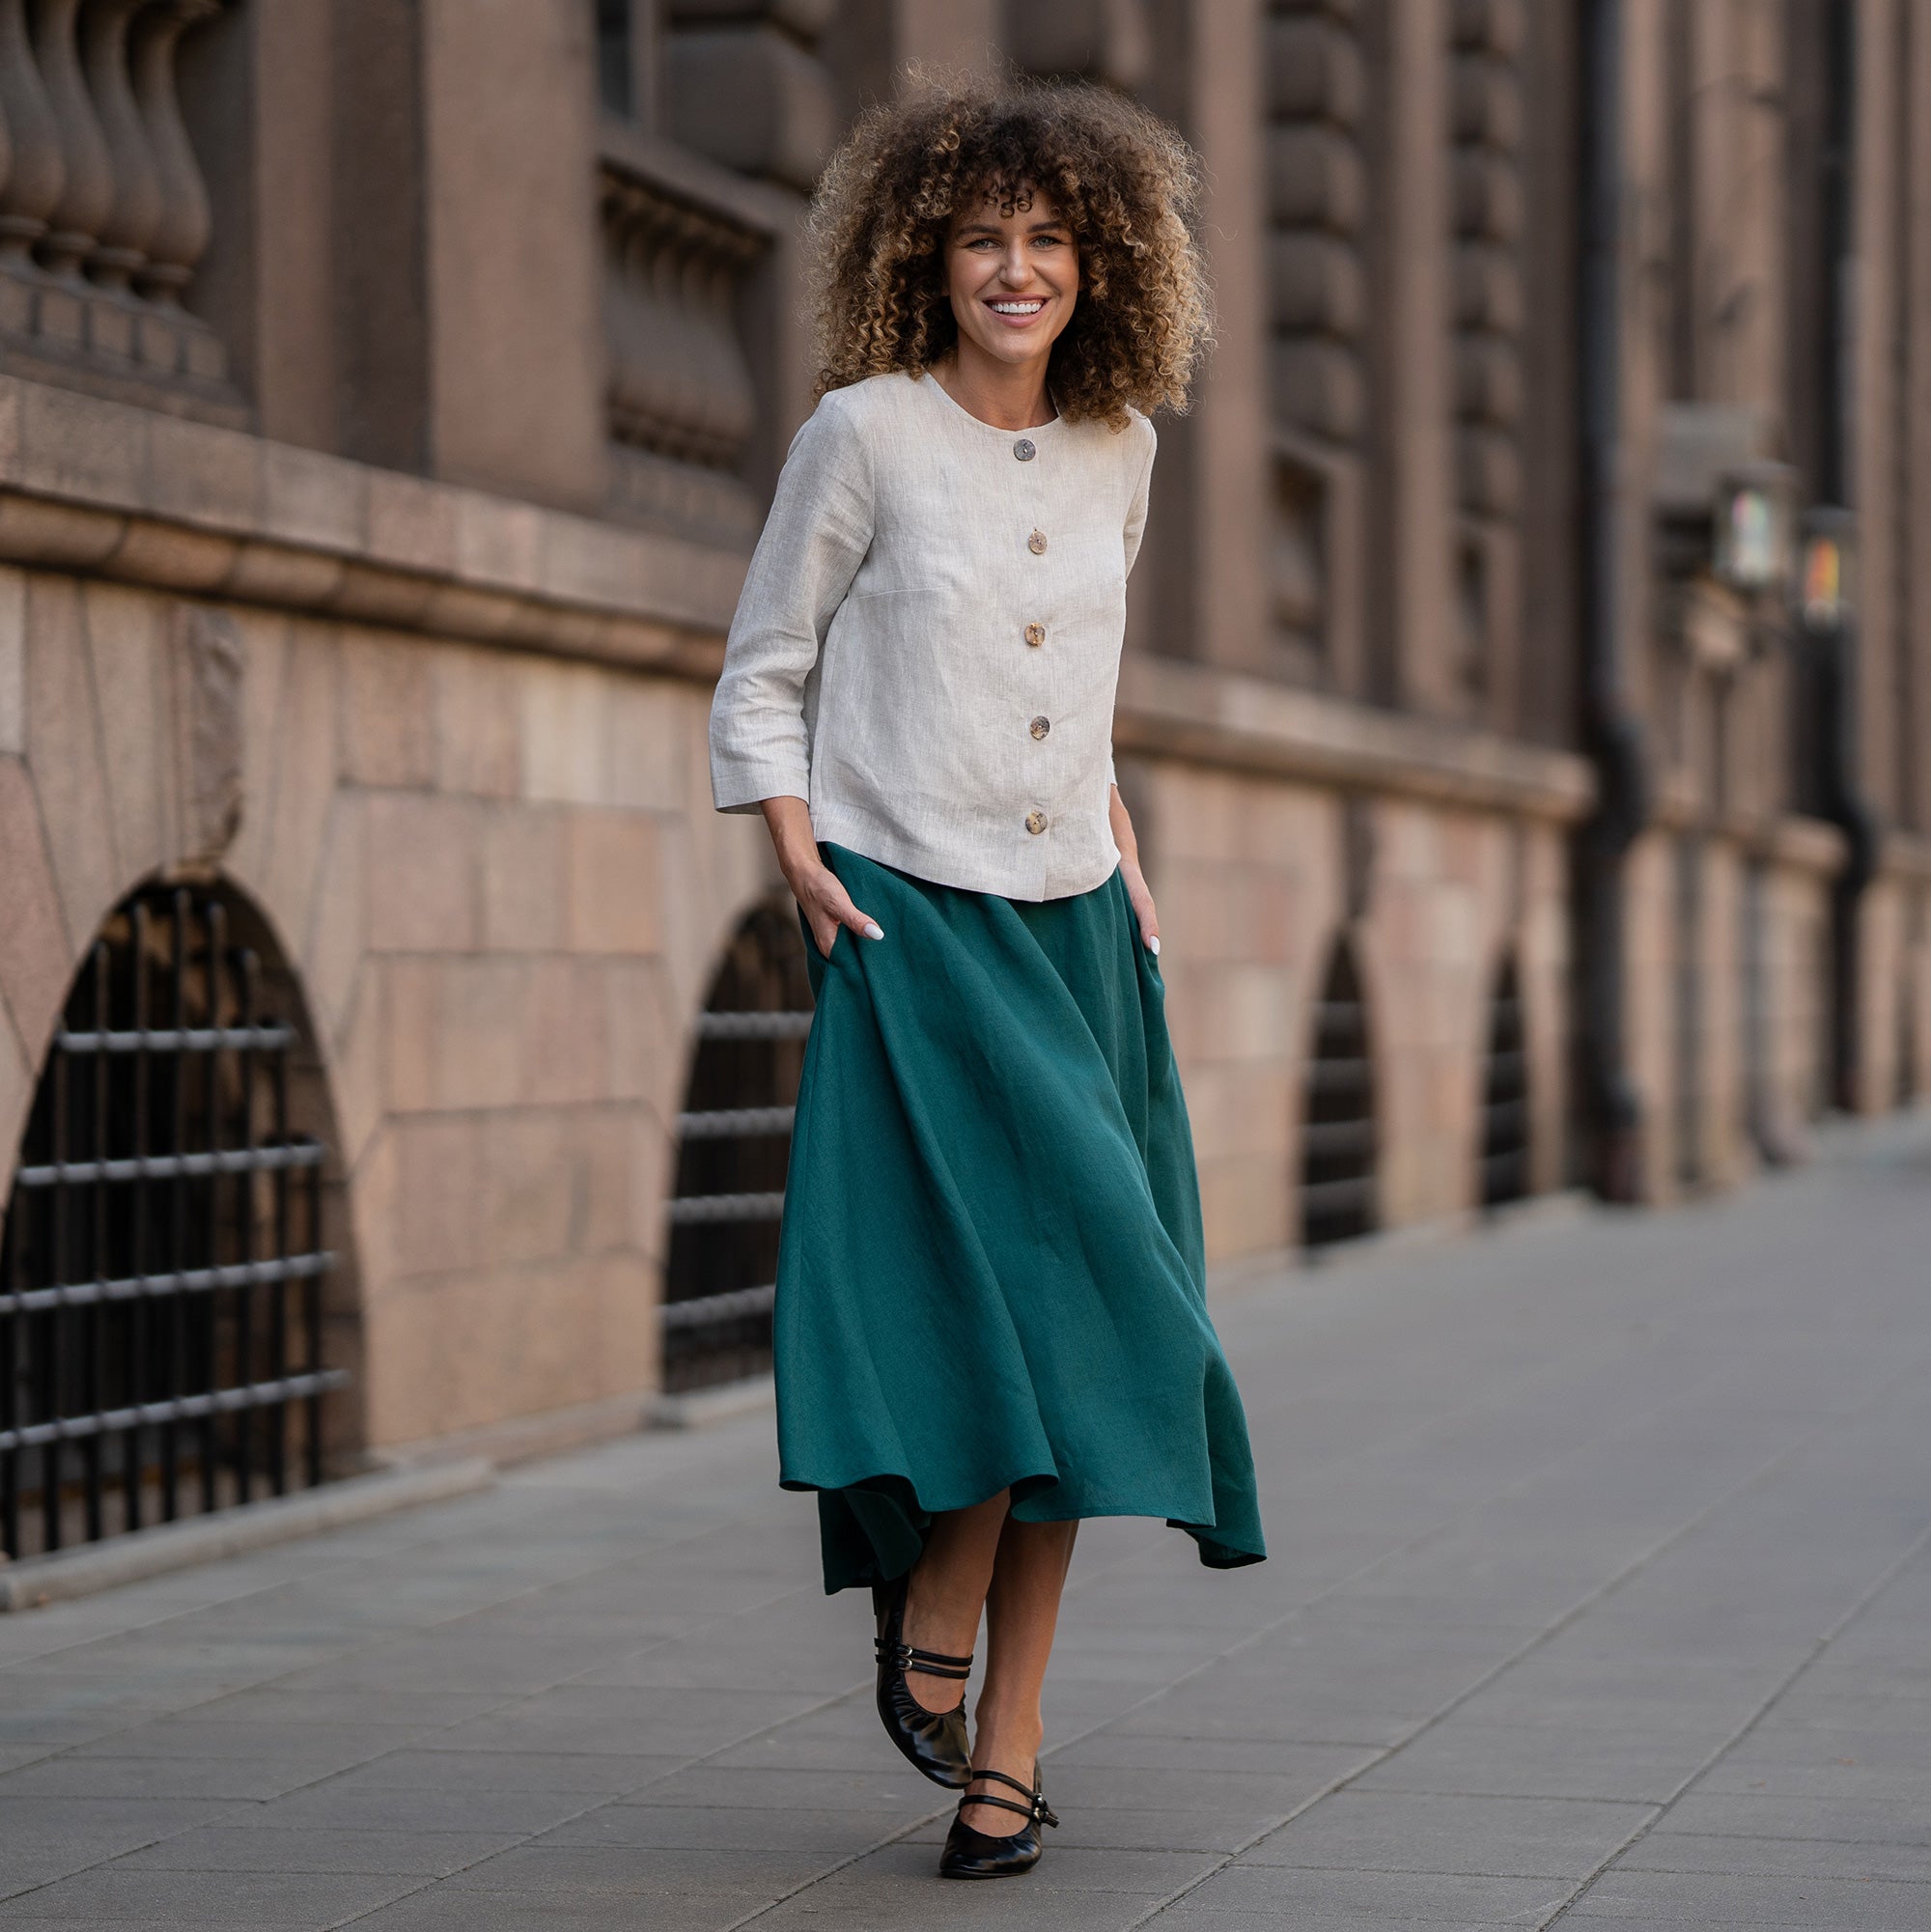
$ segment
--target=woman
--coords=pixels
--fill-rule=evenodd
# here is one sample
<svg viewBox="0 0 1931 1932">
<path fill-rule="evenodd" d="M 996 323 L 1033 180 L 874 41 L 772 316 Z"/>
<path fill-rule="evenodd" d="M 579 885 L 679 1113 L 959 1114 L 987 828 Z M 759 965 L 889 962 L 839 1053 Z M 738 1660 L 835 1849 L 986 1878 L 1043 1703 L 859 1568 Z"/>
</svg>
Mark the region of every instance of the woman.
<svg viewBox="0 0 1931 1932">
<path fill-rule="evenodd" d="M 1189 227 L 1195 170 L 1184 143 L 1141 108 L 1094 88 L 933 88 L 867 114 L 827 170 L 813 210 L 822 400 L 793 443 L 733 626 L 710 726 L 714 801 L 725 812 L 762 809 L 799 911 L 816 1002 L 794 1126 L 774 1315 L 782 1483 L 818 1492 L 826 1590 L 870 1582 L 878 1623 L 879 1711 L 896 1745 L 929 1778 L 964 1792 L 939 1869 L 962 1879 L 1030 1870 L 1052 1817 L 1040 1788 L 1041 1692 L 1077 1520 L 1109 1513 L 1163 1517 L 1192 1535 L 1210 1567 L 1235 1567 L 1264 1556 L 1243 1409 L 1206 1312 L 1198 1193 L 1188 1121 L 1163 1022 L 1157 914 L 1114 776 L 1109 741 L 1129 575 L 1145 519 L 1157 406 L 1179 407 L 1207 325 L 1203 280 Z M 990 1647 L 969 1747 L 962 1694 L 983 1611 Z"/>
</svg>

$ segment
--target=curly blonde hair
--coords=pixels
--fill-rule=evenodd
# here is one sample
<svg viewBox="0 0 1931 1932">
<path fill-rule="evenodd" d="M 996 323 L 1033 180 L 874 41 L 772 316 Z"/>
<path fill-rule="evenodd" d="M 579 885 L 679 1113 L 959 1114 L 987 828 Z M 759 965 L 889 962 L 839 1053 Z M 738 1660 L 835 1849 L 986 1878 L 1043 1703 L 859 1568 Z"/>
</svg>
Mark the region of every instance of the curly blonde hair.
<svg viewBox="0 0 1931 1932">
<path fill-rule="evenodd" d="M 809 230 L 819 395 L 886 372 L 921 373 L 952 350 L 959 335 L 946 289 L 944 246 L 955 214 L 993 200 L 1007 206 L 1029 190 L 1049 196 L 1071 228 L 1080 256 L 1081 286 L 1072 318 L 1052 348 L 1048 381 L 1063 416 L 1125 426 L 1128 408 L 1184 410 L 1190 379 L 1211 336 L 1210 293 L 1192 227 L 1198 193 L 1197 157 L 1175 130 L 1138 104 L 1098 86 L 1008 77 L 999 83 L 914 74 L 904 98 L 867 109 L 827 165 L 813 199 Z"/>
</svg>

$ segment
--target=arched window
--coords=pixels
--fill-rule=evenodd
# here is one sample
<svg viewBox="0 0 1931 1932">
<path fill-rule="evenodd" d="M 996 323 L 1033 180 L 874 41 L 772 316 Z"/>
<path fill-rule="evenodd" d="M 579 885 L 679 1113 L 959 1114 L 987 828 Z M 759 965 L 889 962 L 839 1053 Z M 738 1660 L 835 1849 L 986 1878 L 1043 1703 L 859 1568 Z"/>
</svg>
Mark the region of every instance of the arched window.
<svg viewBox="0 0 1931 1932">
<path fill-rule="evenodd" d="M 760 905 L 745 917 L 726 950 L 697 1025 L 697 1042 L 680 1131 L 664 1288 L 663 1387 L 672 1393 L 739 1380 L 769 1370 L 778 1234 L 795 1104 L 813 1007 L 796 907 L 788 896 Z"/>
<path fill-rule="evenodd" d="M 1528 1062 L 1518 974 L 1512 957 L 1500 965 L 1489 1004 L 1482 1101 L 1479 1197 L 1484 1208 L 1494 1208 L 1525 1197 L 1530 1192 Z"/>
<path fill-rule="evenodd" d="M 258 913 L 228 887 L 147 887 L 120 906 L 100 931 L 70 992 L 39 1082 L 0 1237 L 0 1540 L 14 1558 L 321 1482 L 329 1435 L 324 1399 L 349 1378 L 331 1359 L 323 1191 L 325 1099 L 300 1022 L 300 996 Z"/>
<path fill-rule="evenodd" d="M 1360 974 L 1346 936 L 1336 940 L 1316 1007 L 1312 1049 L 1307 1067 L 1301 1137 L 1301 1211 L 1302 1244 L 1317 1246 L 1366 1234 L 1377 1226 L 1376 1181 L 1377 1144 L 1371 1042 Z"/>
</svg>

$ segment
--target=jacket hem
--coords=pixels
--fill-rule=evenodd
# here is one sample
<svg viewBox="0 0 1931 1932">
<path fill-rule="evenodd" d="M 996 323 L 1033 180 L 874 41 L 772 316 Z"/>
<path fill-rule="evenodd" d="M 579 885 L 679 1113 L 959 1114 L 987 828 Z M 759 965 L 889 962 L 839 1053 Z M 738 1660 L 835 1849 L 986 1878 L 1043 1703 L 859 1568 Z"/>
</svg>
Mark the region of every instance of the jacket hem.
<svg viewBox="0 0 1931 1932">
<path fill-rule="evenodd" d="M 847 808 L 813 809 L 813 833 L 820 843 L 833 843 L 931 883 L 1033 903 L 1077 896 L 1105 884 L 1120 864 L 1121 854 L 1108 834 L 1106 855 L 1076 873 L 1071 883 L 1060 884 L 1050 868 L 1043 864 L 1032 869 L 1029 879 L 1019 881 L 997 867 L 936 849 Z"/>
</svg>

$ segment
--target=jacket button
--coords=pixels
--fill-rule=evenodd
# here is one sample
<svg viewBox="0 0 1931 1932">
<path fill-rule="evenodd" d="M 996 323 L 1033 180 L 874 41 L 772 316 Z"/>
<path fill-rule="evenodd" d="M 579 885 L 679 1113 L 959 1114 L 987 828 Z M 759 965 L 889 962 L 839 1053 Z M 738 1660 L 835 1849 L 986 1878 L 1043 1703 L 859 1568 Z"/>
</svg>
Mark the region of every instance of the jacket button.
<svg viewBox="0 0 1931 1932">
<path fill-rule="evenodd" d="M 1033 740 L 1043 740 L 1050 730 L 1049 720 L 1045 715 L 1038 715 L 1031 719 L 1029 730 Z"/>
<path fill-rule="evenodd" d="M 1036 527 L 1030 534 L 1027 543 L 1028 549 L 1035 555 L 1043 554 L 1047 550 L 1048 543 L 1046 535 Z"/>
<path fill-rule="evenodd" d="M 1046 626 L 1037 622 L 1026 624 L 1024 630 L 1024 640 L 1028 646 L 1036 648 L 1042 646 L 1046 639 Z"/>
<path fill-rule="evenodd" d="M 1028 812 L 1024 822 L 1029 834 L 1037 835 L 1045 829 L 1047 823 L 1046 815 L 1036 808 Z"/>
<path fill-rule="evenodd" d="M 1030 438 L 1021 437 L 1013 445 L 1013 451 L 1016 458 L 1022 462 L 1032 461 L 1036 453 L 1036 447 Z"/>
</svg>

